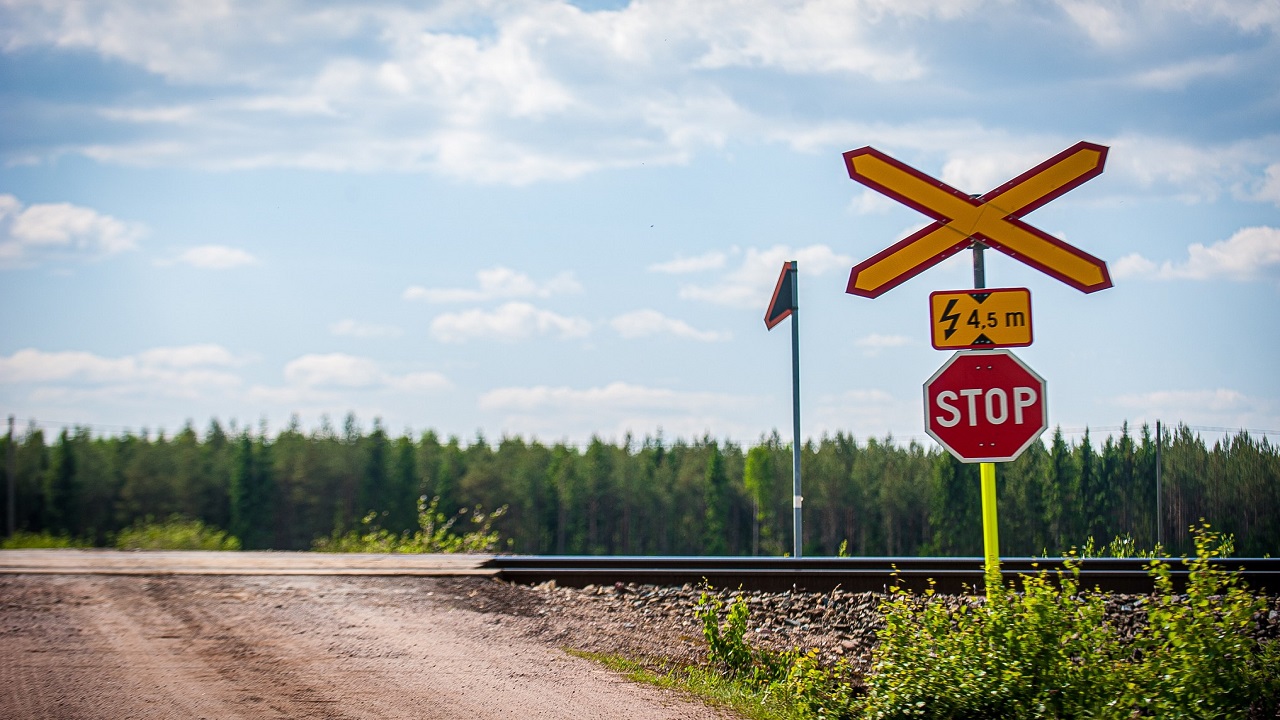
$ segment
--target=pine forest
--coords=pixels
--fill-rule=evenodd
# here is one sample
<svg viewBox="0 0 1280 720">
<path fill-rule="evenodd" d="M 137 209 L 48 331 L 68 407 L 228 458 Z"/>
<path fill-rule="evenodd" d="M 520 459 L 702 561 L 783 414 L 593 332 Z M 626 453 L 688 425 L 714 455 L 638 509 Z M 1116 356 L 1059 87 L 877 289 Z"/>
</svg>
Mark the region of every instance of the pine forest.
<svg viewBox="0 0 1280 720">
<path fill-rule="evenodd" d="M 120 530 L 145 520 L 184 517 L 230 531 L 245 549 L 307 550 L 318 541 L 370 525 L 396 533 L 416 529 L 419 499 L 438 498 L 438 509 L 448 515 L 507 507 L 495 521 L 505 551 L 532 554 L 716 555 L 782 555 L 792 548 L 792 461 L 790 445 L 775 433 L 748 447 L 716 439 L 666 440 L 661 435 L 612 443 L 594 438 L 586 448 L 506 437 L 499 441 L 443 439 L 432 432 L 392 437 L 376 421 L 367 433 L 349 415 L 341 431 L 327 424 L 307 433 L 294 424 L 277 435 L 225 428 L 215 421 L 202 434 L 189 425 L 176 434 L 96 436 L 83 427 L 48 437 L 34 424 L 13 439 L 14 517 L 18 531 L 51 533 L 106 546 Z M 802 456 L 805 555 L 908 556 L 978 556 L 982 552 L 978 466 L 960 463 L 944 451 L 887 439 L 860 439 L 838 433 L 804 445 Z M 1057 555 L 1092 538 L 1099 543 L 1126 536 L 1139 548 L 1154 548 L 1157 536 L 1157 448 L 1152 427 L 1125 428 L 1114 435 L 1068 442 L 1058 430 L 1011 462 L 998 466 L 1000 541 L 1005 556 Z M 1266 439 L 1240 433 L 1209 444 L 1185 426 L 1177 426 L 1161 440 L 1161 506 L 1165 551 L 1174 556 L 1193 551 L 1188 528 L 1202 519 L 1235 538 L 1236 556 L 1268 556 L 1280 552 L 1280 451 Z"/>
</svg>

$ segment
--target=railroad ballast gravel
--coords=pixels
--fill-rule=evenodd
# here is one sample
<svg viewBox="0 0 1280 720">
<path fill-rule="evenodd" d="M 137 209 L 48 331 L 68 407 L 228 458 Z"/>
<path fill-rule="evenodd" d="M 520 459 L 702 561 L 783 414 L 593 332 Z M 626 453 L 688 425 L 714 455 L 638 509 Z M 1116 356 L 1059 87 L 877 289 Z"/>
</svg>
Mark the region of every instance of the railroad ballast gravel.
<svg viewBox="0 0 1280 720">
<path fill-rule="evenodd" d="M 582 649 L 623 651 L 681 662 L 698 662 L 705 653 L 701 623 L 695 611 L 704 590 L 723 602 L 722 619 L 730 603 L 741 596 L 749 610 L 747 641 L 756 647 L 774 650 L 817 650 L 822 661 L 829 664 L 843 658 L 862 674 L 869 670 L 872 652 L 878 643 L 876 632 L 884 627 L 880 607 L 888 597 L 885 593 L 832 591 L 828 592 L 769 592 L 702 588 L 688 585 L 678 587 L 634 584 L 595 585 L 582 588 L 559 587 L 553 581 L 531 587 L 545 606 L 536 612 L 541 616 L 565 614 L 614 639 L 602 645 L 580 637 Z M 1130 637 L 1145 624 L 1147 608 L 1155 596 L 1119 594 L 1106 594 L 1106 619 L 1125 637 Z M 1266 609 L 1255 615 L 1254 636 L 1260 639 L 1280 639 L 1280 596 L 1269 596 Z M 954 609 L 962 603 L 979 604 L 982 596 L 935 595 L 933 600 Z M 618 640 L 629 635 L 632 642 Z"/>
</svg>

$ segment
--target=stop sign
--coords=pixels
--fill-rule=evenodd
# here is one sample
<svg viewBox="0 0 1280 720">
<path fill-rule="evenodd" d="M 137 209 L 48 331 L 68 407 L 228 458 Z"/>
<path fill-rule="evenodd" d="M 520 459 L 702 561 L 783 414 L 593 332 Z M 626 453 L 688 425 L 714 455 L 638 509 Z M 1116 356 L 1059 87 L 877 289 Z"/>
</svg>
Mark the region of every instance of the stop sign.
<svg viewBox="0 0 1280 720">
<path fill-rule="evenodd" d="M 958 351 L 924 384 L 926 432 L 962 462 L 1006 462 L 1016 458 L 1047 429 L 1046 382 L 1007 349 Z"/>
</svg>

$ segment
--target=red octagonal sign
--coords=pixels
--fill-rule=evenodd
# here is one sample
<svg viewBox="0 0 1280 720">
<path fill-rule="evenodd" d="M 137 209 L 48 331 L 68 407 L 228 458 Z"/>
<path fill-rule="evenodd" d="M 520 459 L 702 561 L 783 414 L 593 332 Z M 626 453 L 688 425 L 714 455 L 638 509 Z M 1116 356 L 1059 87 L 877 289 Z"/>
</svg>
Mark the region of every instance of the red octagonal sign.
<svg viewBox="0 0 1280 720">
<path fill-rule="evenodd" d="M 1007 349 L 958 351 L 924 384 L 927 433 L 963 462 L 1007 462 L 1016 458 L 1047 429 L 1046 382 Z"/>
</svg>

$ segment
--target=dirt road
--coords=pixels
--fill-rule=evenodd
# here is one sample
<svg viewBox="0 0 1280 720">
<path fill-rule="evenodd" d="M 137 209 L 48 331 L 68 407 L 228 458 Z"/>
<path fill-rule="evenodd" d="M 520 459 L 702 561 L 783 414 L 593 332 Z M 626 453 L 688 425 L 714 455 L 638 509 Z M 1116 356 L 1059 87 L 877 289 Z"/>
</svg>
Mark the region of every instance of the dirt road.
<svg viewBox="0 0 1280 720">
<path fill-rule="evenodd" d="M 593 663 L 565 654 L 555 636 L 537 633 L 539 609 L 519 606 L 524 591 L 481 577 L 421 577 L 0 574 L 0 718 L 478 718 L 723 718 L 727 715 L 674 694 L 630 683 Z"/>
</svg>

